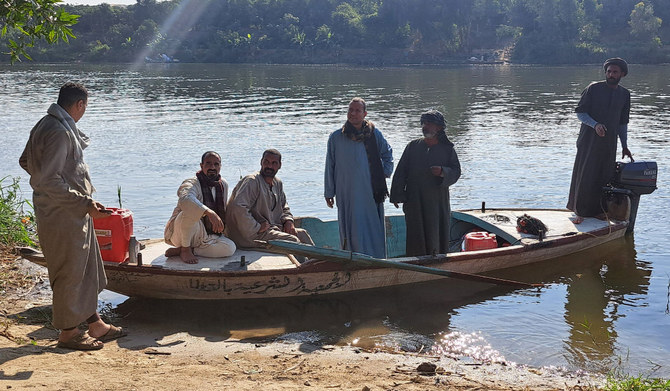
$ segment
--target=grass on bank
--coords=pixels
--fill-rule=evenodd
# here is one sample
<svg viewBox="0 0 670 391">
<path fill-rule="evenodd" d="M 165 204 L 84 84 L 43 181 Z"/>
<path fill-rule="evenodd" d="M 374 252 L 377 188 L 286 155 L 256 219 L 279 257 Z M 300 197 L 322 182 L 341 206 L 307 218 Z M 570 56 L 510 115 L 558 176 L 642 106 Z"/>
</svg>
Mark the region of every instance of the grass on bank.
<svg viewBox="0 0 670 391">
<path fill-rule="evenodd" d="M 8 177 L 0 178 L 0 296 L 2 304 L 0 311 L 0 336 L 7 338 L 18 344 L 24 344 L 29 342 L 26 338 L 13 336 L 9 331 L 10 326 L 18 320 L 10 317 L 5 309 L 10 292 L 14 292 L 31 288 L 35 282 L 33 278 L 16 264 L 17 257 L 14 252 L 14 246 L 36 246 L 34 217 L 32 213 L 28 212 L 25 207 L 31 207 L 28 201 L 22 199 L 19 184 L 19 178 L 12 178 Z"/>
<path fill-rule="evenodd" d="M 14 262 L 16 258 L 12 249 L 16 246 L 36 246 L 34 217 L 32 213 L 26 211 L 24 207 L 32 205 L 22 198 L 19 186 L 19 178 L 0 177 L 0 292 L 4 297 L 8 290 L 16 290 L 29 287 L 33 284 L 32 278 L 20 269 Z"/>
<path fill-rule="evenodd" d="M 0 179 L 0 245 L 7 247 L 11 247 L 21 245 L 35 246 L 35 242 L 34 217 L 32 213 L 26 211 L 24 207 L 31 206 L 29 202 L 21 197 L 19 185 L 19 178 L 11 178 L 7 176 Z"/>
<path fill-rule="evenodd" d="M 665 391 L 670 390 L 670 380 L 655 378 L 646 378 L 642 376 L 633 377 L 629 376 L 622 378 L 616 378 L 612 376 L 609 376 L 603 389 L 605 391 Z"/>
</svg>

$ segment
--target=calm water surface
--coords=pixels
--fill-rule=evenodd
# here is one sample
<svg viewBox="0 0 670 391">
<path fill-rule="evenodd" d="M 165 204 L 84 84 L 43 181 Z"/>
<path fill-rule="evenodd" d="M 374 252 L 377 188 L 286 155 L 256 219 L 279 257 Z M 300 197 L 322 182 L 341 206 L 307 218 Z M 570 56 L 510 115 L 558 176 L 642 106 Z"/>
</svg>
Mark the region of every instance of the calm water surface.
<svg viewBox="0 0 670 391">
<path fill-rule="evenodd" d="M 26 198 L 31 198 L 26 175 L 16 163 L 32 127 L 56 98 L 59 85 L 68 80 L 83 81 L 91 92 L 87 113 L 78 124 L 94 140 L 85 153 L 100 202 L 118 207 L 117 188 L 121 187 L 123 206 L 134 211 L 136 235 L 141 238 L 159 237 L 176 201 L 176 189 L 184 178 L 194 175 L 202 152 L 213 148 L 223 155 L 222 173 L 232 188 L 241 176 L 258 169 L 262 150 L 277 147 L 284 155 L 280 173 L 294 214 L 336 219 L 336 210 L 327 208 L 323 199 L 323 168 L 327 135 L 343 123 L 349 98 L 362 95 L 368 102 L 368 118 L 377 124 L 391 144 L 397 162 L 407 142 L 420 134 L 418 121 L 421 111 L 432 107 L 446 113 L 449 137 L 456 144 L 464 175 L 452 188 L 452 208 L 477 208 L 483 200 L 491 207 L 565 207 L 579 126 L 573 112 L 582 88 L 603 76 L 598 66 L 564 67 L 486 66 L 430 69 L 170 64 L 150 64 L 138 66 L 0 66 L 0 85 L 3 92 L 0 129 L 0 176 L 20 176 Z M 642 198 L 635 235 L 575 256 L 509 272 L 508 277 L 551 284 L 542 290 L 509 290 L 494 287 L 478 295 L 456 295 L 439 282 L 376 294 L 280 301 L 271 306 L 253 302 L 236 304 L 128 301 L 110 292 L 101 296 L 127 315 L 127 322 L 164 322 L 166 333 L 183 331 L 216 338 L 267 336 L 324 343 L 344 343 L 436 352 L 475 361 L 501 360 L 537 366 L 555 366 L 601 372 L 616 369 L 636 374 L 670 377 L 670 234 L 666 213 L 670 196 L 665 180 L 670 161 L 670 66 L 633 66 L 623 84 L 631 89 L 633 102 L 628 144 L 638 160 L 657 160 L 659 167 L 658 191 Z M 401 214 L 391 205 L 387 205 L 387 214 Z"/>
</svg>

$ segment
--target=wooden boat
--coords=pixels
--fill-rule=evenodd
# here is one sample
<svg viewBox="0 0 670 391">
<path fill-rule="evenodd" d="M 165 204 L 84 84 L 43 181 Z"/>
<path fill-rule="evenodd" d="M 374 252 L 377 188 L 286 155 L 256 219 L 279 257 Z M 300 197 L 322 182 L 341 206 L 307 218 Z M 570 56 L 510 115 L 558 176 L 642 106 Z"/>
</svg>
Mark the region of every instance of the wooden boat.
<svg viewBox="0 0 670 391">
<path fill-rule="evenodd" d="M 339 249 L 339 239 L 337 221 L 324 222 L 315 218 L 301 218 L 296 220 L 296 225 L 308 230 L 316 244 L 305 254 L 314 254 L 300 264 L 293 256 L 256 249 L 239 249 L 233 256 L 226 258 L 199 258 L 198 264 L 185 264 L 177 257 L 166 258 L 164 254 L 169 245 L 158 239 L 142 241 L 141 262 L 105 263 L 108 284 L 107 289 L 127 296 L 168 299 L 203 299 L 226 300 L 295 297 L 333 294 L 423 282 L 445 277 L 420 271 L 376 266 L 358 262 L 373 258 L 351 252 L 344 263 L 321 260 L 332 259 L 324 252 Z M 534 263 L 579 252 L 622 237 L 627 232 L 628 220 L 602 220 L 587 217 L 581 224 L 575 225 L 570 220 L 572 213 L 566 210 L 539 209 L 490 209 L 453 211 L 451 238 L 455 252 L 418 257 L 404 257 L 406 234 L 403 216 L 387 216 L 387 244 L 389 259 L 380 261 L 400 265 L 423 267 L 458 273 L 495 275 L 495 271 Z M 460 251 L 462 237 L 473 230 L 496 234 L 497 248 L 471 251 Z M 524 214 L 540 219 L 548 228 L 545 238 L 517 232 L 517 218 Z M 22 255 L 35 263 L 46 264 L 42 254 L 23 248 Z"/>
</svg>

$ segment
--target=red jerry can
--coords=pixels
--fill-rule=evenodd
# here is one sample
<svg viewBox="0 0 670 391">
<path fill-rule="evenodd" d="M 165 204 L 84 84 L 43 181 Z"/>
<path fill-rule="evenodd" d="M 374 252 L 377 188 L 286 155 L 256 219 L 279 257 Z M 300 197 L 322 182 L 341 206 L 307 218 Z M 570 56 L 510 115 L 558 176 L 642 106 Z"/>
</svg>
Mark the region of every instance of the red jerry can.
<svg viewBox="0 0 670 391">
<path fill-rule="evenodd" d="M 130 239 L 133 234 L 133 219 L 131 210 L 116 208 L 106 208 L 112 211 L 111 216 L 94 220 L 95 232 L 100 248 L 103 261 L 120 263 L 124 262 L 129 256 L 129 247 Z"/>
<path fill-rule="evenodd" d="M 488 232 L 470 232 L 465 235 L 462 247 L 463 251 L 473 251 L 480 250 L 497 248 L 498 247 L 496 239 L 496 235 Z"/>
</svg>

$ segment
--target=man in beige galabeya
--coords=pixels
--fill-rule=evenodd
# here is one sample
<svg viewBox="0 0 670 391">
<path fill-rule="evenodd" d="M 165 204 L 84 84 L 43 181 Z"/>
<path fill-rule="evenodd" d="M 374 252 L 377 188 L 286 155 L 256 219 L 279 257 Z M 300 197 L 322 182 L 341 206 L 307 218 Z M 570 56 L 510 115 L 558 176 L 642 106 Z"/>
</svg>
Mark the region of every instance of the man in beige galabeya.
<svg viewBox="0 0 670 391">
<path fill-rule="evenodd" d="M 242 178 L 232 192 L 226 215 L 227 223 L 226 231 L 231 239 L 240 247 L 257 247 L 255 240 L 265 241 L 275 239 L 297 242 L 313 245 L 313 241 L 305 229 L 295 228 L 293 216 L 288 205 L 282 182 L 276 175 L 281 166 L 281 153 L 275 149 L 269 149 L 263 152 L 261 163 L 261 170 Z"/>
<path fill-rule="evenodd" d="M 75 126 L 87 110 L 88 92 L 83 85 L 76 83 L 66 83 L 60 89 L 57 103 L 50 106 L 46 114 L 32 129 L 26 146 L 19 160 L 20 166 L 30 174 L 30 183 L 33 190 L 33 203 L 40 245 L 46 259 L 50 282 L 53 293 L 53 326 L 60 330 L 57 347 L 78 350 L 100 350 L 105 342 L 127 335 L 123 329 L 104 322 L 97 312 L 98 294 L 107 284 L 103 263 L 93 225 L 93 218 L 109 217 L 110 211 L 92 198 L 93 188 L 87 166 L 83 159 L 83 150 L 89 145 L 90 139 Z M 87 331 L 79 330 L 78 326 L 85 321 L 87 325 Z"/>
</svg>

